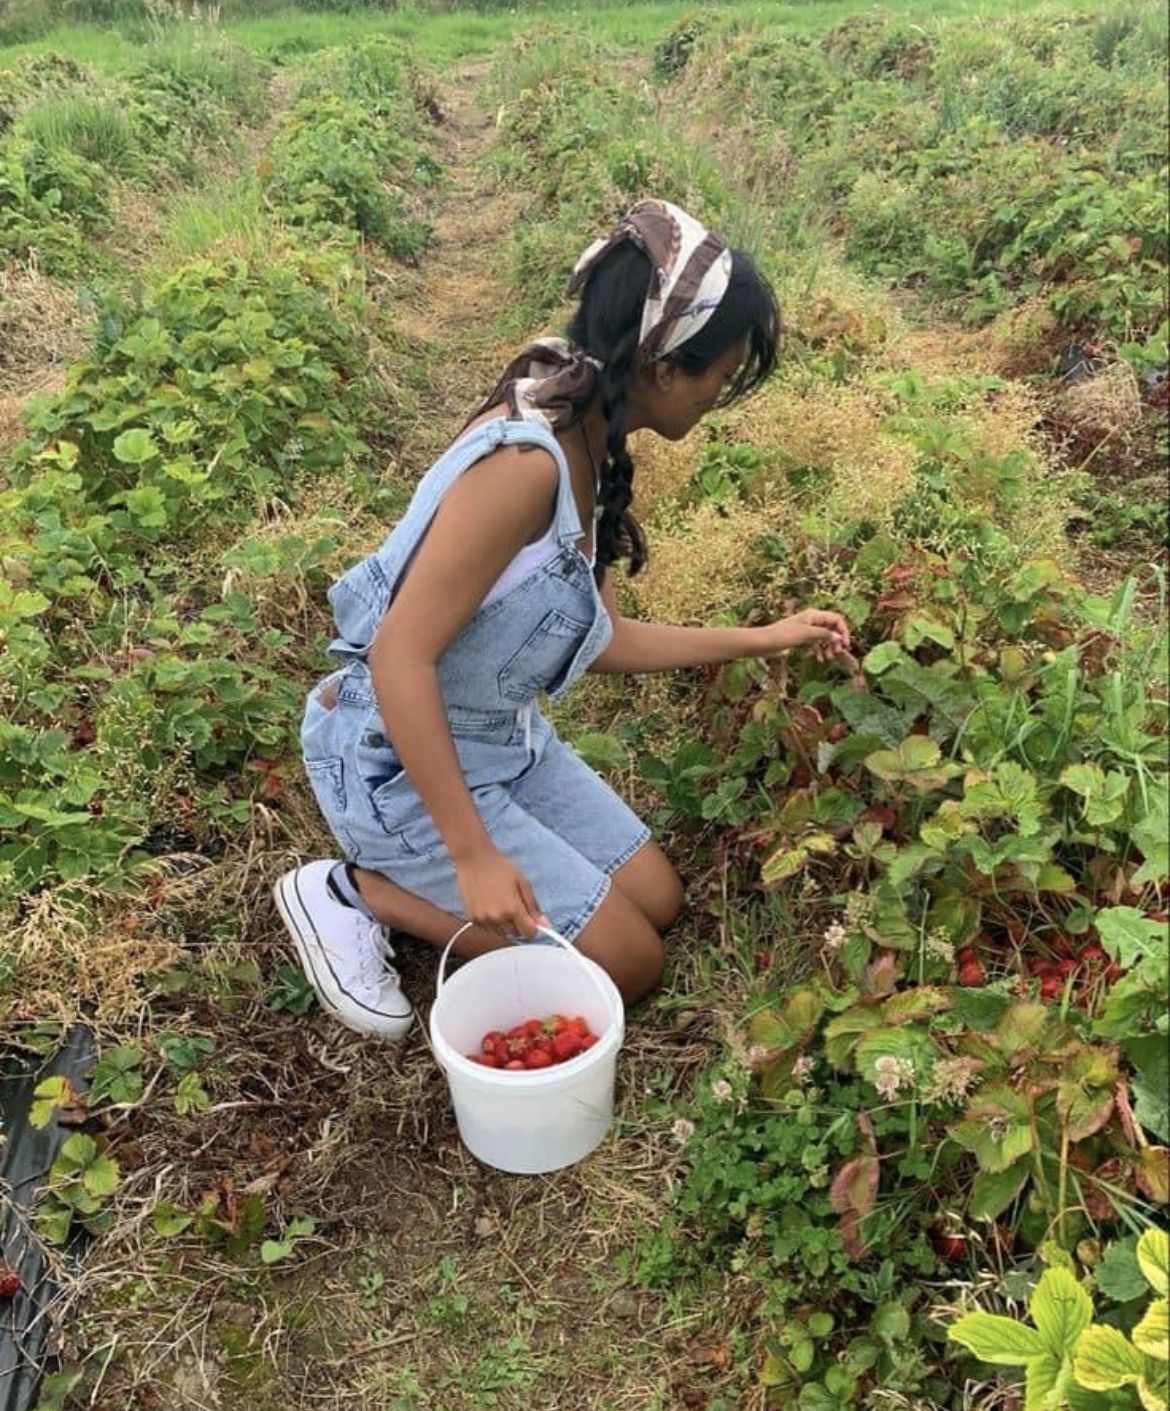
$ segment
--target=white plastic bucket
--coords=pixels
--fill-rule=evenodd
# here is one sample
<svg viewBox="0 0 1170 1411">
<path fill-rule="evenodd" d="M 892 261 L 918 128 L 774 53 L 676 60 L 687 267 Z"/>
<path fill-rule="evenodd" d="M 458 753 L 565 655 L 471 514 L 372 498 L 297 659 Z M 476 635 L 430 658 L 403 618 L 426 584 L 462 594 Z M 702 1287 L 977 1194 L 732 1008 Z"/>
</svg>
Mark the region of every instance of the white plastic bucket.
<svg viewBox="0 0 1170 1411">
<path fill-rule="evenodd" d="M 534 1174 L 557 1170 L 581 1160 L 601 1142 L 612 1123 L 617 1052 L 624 1036 L 624 1009 L 620 993 L 606 972 L 551 929 L 540 928 L 556 945 L 515 944 L 471 959 L 448 980 L 445 974 L 448 954 L 464 927 L 453 936 L 440 961 L 435 1000 L 430 1013 L 430 1043 L 448 1081 L 460 1136 L 469 1151 L 483 1163 L 509 1173 Z M 553 1013 L 584 1016 L 599 1041 L 566 1064 L 525 1072 L 490 1069 L 465 1057 L 478 1052 L 485 1032 L 507 1029 L 526 1019 Z"/>
</svg>

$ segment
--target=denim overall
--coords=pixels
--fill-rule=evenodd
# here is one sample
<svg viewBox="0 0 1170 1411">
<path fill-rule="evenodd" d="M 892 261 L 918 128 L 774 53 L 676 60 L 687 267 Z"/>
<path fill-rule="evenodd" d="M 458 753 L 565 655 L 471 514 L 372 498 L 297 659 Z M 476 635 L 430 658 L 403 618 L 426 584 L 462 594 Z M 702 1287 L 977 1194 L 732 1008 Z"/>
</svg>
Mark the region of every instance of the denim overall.
<svg viewBox="0 0 1170 1411">
<path fill-rule="evenodd" d="M 574 939 L 606 897 L 612 875 L 650 836 L 631 809 L 559 737 L 535 705 L 541 692 L 557 700 L 608 646 L 613 628 L 588 561 L 577 546 L 583 534 L 564 454 L 552 433 L 535 421 L 498 418 L 463 434 L 424 475 L 405 515 L 379 549 L 349 570 L 328 592 L 338 633 L 327 650 L 344 665 L 309 693 L 301 734 L 306 770 L 323 815 L 347 857 L 360 866 L 377 871 L 457 917 L 464 914 L 447 848 L 394 750 L 377 703 L 366 658 L 379 625 L 446 491 L 468 467 L 503 443 L 543 446 L 553 456 L 560 476 L 554 514 L 557 555 L 474 615 L 441 657 L 437 670 L 448 723 L 463 775 L 493 843 L 528 875 L 539 904 L 562 935 Z"/>
</svg>

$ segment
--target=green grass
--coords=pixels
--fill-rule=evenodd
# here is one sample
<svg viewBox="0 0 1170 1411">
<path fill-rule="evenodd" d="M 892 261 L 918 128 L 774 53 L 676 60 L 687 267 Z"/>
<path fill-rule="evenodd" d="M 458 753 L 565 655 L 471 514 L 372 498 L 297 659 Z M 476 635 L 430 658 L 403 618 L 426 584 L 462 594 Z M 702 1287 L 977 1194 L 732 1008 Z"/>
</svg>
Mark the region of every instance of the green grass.
<svg viewBox="0 0 1170 1411">
<path fill-rule="evenodd" d="M 476 13 L 466 9 L 436 14 L 416 10 L 393 13 L 372 11 L 337 14 L 305 13 L 292 8 L 272 15 L 223 20 L 221 30 L 260 54 L 294 61 L 299 56 L 328 47 L 348 45 L 378 33 L 409 40 L 424 61 L 440 62 L 487 55 L 509 38 L 546 22 L 585 30 L 598 39 L 643 49 L 655 43 L 690 6 L 683 0 L 660 3 L 621 4 L 619 0 L 591 0 L 588 5 L 531 4 L 504 12 Z M 0 47 L 0 69 L 22 54 L 57 50 L 105 72 L 117 72 L 138 63 L 146 46 L 134 34 L 92 25 L 61 25 L 28 42 Z M 754 0 L 730 0 L 726 4 L 707 7 L 733 13 L 742 24 L 778 23 L 800 32 L 816 32 L 858 12 L 855 0 L 834 0 L 805 4 L 772 4 Z M 1042 7 L 1042 0 L 905 0 L 881 8 L 883 13 L 913 21 L 967 17 L 992 22 Z M 1095 0 L 1067 0 L 1061 7 L 1063 13 L 1097 9 Z"/>
<path fill-rule="evenodd" d="M 71 152 L 100 165 L 108 172 L 126 175 L 133 173 L 139 166 L 138 143 L 132 126 L 122 110 L 109 101 L 81 96 L 45 101 L 30 109 L 21 120 L 22 133 L 48 150 Z"/>
</svg>

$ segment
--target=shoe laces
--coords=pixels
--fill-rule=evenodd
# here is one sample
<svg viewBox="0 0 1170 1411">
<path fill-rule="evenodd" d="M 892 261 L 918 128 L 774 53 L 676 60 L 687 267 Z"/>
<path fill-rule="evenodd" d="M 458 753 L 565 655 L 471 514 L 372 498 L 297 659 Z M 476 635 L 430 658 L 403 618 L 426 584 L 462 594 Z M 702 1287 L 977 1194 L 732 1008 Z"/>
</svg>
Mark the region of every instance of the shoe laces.
<svg viewBox="0 0 1170 1411">
<path fill-rule="evenodd" d="M 358 975 L 360 982 L 371 990 L 375 990 L 388 979 L 397 985 L 398 975 L 391 962 L 395 953 L 390 941 L 388 928 L 368 918 L 362 917 L 359 929 Z"/>
</svg>

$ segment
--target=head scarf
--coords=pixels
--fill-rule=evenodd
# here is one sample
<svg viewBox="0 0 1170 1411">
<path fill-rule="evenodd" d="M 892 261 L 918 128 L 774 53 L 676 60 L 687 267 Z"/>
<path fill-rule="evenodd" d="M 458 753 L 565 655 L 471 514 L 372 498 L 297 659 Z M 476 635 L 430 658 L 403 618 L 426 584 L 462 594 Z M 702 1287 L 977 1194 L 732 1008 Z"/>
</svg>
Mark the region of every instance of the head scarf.
<svg viewBox="0 0 1170 1411">
<path fill-rule="evenodd" d="M 615 247 L 629 240 L 646 253 L 651 267 L 634 364 L 642 367 L 676 350 L 708 322 L 729 286 L 733 257 L 725 241 L 671 202 L 645 198 L 633 206 L 609 235 L 592 242 L 575 264 L 569 287 L 571 293 L 584 287 L 593 271 Z M 535 340 L 513 360 L 480 410 L 505 402 L 511 416 L 538 420 L 554 431 L 565 428 L 573 419 L 574 409 L 591 398 L 602 363 L 561 337 Z"/>
</svg>

